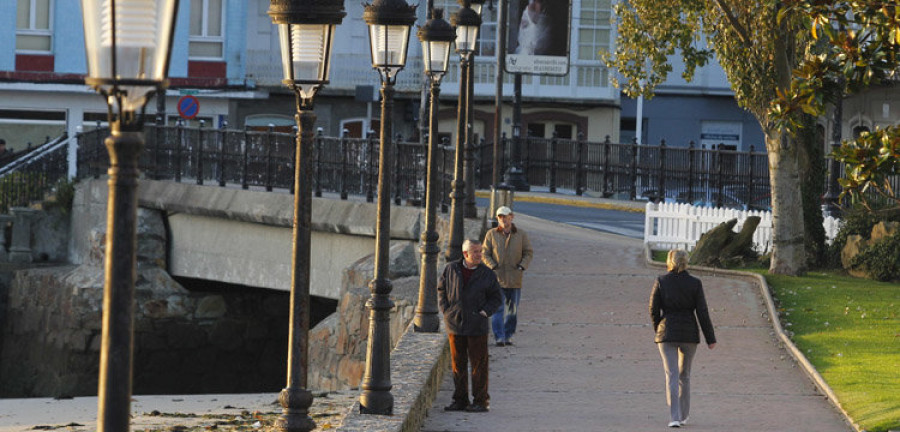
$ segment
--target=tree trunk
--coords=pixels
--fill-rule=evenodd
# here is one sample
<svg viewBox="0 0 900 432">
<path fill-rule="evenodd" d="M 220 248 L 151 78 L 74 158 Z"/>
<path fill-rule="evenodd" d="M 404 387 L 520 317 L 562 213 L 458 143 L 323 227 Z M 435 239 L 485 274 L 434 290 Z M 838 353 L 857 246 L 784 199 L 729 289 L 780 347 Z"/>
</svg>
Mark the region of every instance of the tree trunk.
<svg viewBox="0 0 900 432">
<path fill-rule="evenodd" d="M 774 274 L 800 275 L 805 272 L 807 262 L 804 243 L 804 226 L 799 159 L 799 146 L 787 132 L 768 129 L 766 133 L 770 178 L 773 221 L 773 249 L 769 271 Z"/>
</svg>

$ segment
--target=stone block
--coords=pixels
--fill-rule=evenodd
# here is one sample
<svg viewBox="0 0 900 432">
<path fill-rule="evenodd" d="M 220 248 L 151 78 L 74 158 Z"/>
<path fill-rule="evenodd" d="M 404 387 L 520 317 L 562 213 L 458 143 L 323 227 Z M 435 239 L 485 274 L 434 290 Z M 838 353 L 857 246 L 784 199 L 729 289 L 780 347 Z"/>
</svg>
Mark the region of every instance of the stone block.
<svg viewBox="0 0 900 432">
<path fill-rule="evenodd" d="M 227 306 L 223 297 L 219 295 L 213 295 L 204 297 L 198 302 L 196 310 L 194 314 L 195 317 L 201 319 L 213 319 L 223 317 L 227 310 Z"/>
<path fill-rule="evenodd" d="M 887 221 L 883 221 L 878 223 L 872 228 L 871 232 L 870 239 L 873 243 L 885 238 L 893 236 L 897 231 L 900 227 L 900 223 Z"/>
<path fill-rule="evenodd" d="M 869 241 L 858 235 L 852 235 L 848 236 L 844 247 L 841 252 L 841 263 L 844 268 L 850 270 L 852 259 L 857 255 L 865 248 L 869 245 Z"/>
</svg>

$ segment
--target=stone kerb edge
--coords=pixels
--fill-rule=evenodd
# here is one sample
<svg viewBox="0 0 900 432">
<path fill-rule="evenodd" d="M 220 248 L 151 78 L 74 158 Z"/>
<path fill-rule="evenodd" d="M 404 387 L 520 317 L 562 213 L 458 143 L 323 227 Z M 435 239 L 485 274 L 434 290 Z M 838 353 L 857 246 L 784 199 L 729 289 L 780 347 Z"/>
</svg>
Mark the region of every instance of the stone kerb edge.
<svg viewBox="0 0 900 432">
<path fill-rule="evenodd" d="M 359 414 L 360 405 L 358 399 L 345 415 L 341 425 L 337 430 L 344 432 L 369 432 L 373 431 L 394 432 L 414 432 L 420 429 L 437 394 L 444 374 L 449 366 L 449 347 L 442 319 L 439 333 L 420 333 L 414 331 L 414 324 L 410 323 L 400 340 L 392 351 L 390 363 L 392 380 L 391 394 L 394 398 L 393 416 Z"/>
<path fill-rule="evenodd" d="M 826 397 L 834 408 L 843 416 L 845 421 L 857 432 L 865 432 L 842 406 L 839 400 L 829 385 L 805 356 L 796 346 L 784 330 L 782 326 L 772 297 L 770 288 L 762 275 L 741 271 L 698 266 L 690 266 L 691 271 L 695 273 L 715 276 L 750 279 L 756 282 L 767 309 L 769 321 L 784 346 L 821 393 Z M 666 264 L 652 260 L 652 252 L 648 243 L 644 243 L 644 256 L 646 264 L 651 267 L 666 269 Z"/>
</svg>

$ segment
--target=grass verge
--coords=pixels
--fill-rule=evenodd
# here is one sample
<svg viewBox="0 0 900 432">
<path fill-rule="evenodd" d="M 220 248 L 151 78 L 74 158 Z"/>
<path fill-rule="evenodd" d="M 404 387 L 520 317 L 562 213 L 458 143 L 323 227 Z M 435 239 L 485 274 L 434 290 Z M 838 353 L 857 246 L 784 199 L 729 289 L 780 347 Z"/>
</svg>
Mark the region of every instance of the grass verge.
<svg viewBox="0 0 900 432">
<path fill-rule="evenodd" d="M 900 285 L 866 280 L 824 272 L 810 272 L 804 278 L 764 274 L 773 291 L 782 321 L 794 342 L 833 389 L 843 407 L 862 428 L 871 432 L 883 432 L 900 429 L 900 318 Z"/>
</svg>

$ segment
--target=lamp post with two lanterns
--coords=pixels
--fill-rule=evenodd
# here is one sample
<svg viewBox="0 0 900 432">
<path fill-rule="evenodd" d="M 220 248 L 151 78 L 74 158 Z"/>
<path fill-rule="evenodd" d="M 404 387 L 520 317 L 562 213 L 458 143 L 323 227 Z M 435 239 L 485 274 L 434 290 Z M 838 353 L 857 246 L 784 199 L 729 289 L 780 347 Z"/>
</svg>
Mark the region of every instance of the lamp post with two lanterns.
<svg viewBox="0 0 900 432">
<path fill-rule="evenodd" d="M 425 75 L 430 79 L 430 106 L 427 166 L 426 219 L 420 249 L 422 256 L 418 302 L 414 319 L 414 330 L 424 332 L 436 332 L 439 328 L 439 322 L 436 293 L 437 273 L 437 255 L 441 251 L 437 243 L 439 236 L 436 230 L 437 194 L 437 147 L 438 124 L 437 113 L 439 105 L 440 83 L 448 69 L 451 43 L 455 40 L 455 32 L 452 26 L 443 18 L 443 9 L 432 9 L 430 18 L 418 32 L 418 36 L 422 44 Z"/>
<path fill-rule="evenodd" d="M 393 414 L 393 397 L 390 392 L 392 386 L 390 376 L 390 351 L 391 345 L 389 312 L 394 305 L 389 296 L 393 286 L 388 277 L 389 265 L 391 170 L 393 163 L 393 152 L 391 139 L 392 127 L 393 96 L 397 73 L 405 67 L 410 30 L 416 19 L 415 6 L 410 6 L 403 0 L 375 0 L 370 4 L 366 4 L 363 18 L 369 27 L 370 47 L 373 68 L 379 72 L 382 84 L 381 93 L 382 97 L 377 209 L 375 265 L 374 278 L 369 284 L 371 296 L 366 305 L 370 312 L 366 361 L 360 400 L 360 411 L 364 414 Z"/>
<path fill-rule="evenodd" d="M 283 83 L 295 92 L 297 133 L 295 156 L 294 199 L 294 211 L 292 237 L 292 263 L 287 377 L 287 385 L 278 395 L 284 413 L 276 420 L 276 428 L 286 432 L 308 432 L 316 427 L 308 413 L 313 400 L 312 393 L 307 389 L 308 369 L 308 337 L 310 310 L 311 217 L 313 174 L 312 166 L 316 116 L 313 110 L 314 97 L 320 88 L 328 83 L 332 42 L 335 28 L 345 16 L 343 0 L 271 0 L 268 12 L 274 24 L 278 27 L 284 78 Z"/>
<path fill-rule="evenodd" d="M 130 406 L 132 389 L 134 292 L 136 279 L 136 247 L 138 160 L 144 145 L 143 119 L 146 103 L 153 93 L 163 90 L 167 85 L 167 78 L 178 0 L 157 0 L 150 3 L 118 0 L 82 0 L 86 55 L 88 70 L 85 82 L 106 98 L 111 136 L 104 141 L 110 156 L 107 226 L 104 256 L 104 284 L 101 351 L 98 391 L 98 431 L 128 431 L 130 424 Z"/>
</svg>

